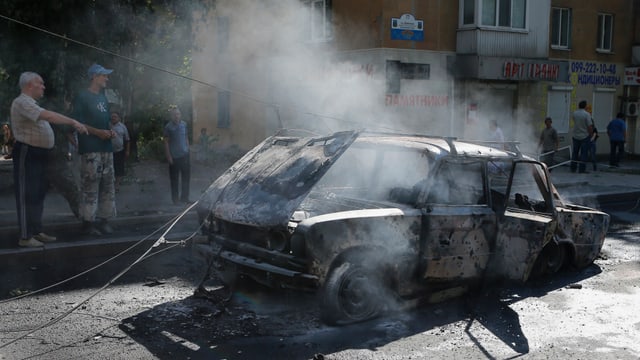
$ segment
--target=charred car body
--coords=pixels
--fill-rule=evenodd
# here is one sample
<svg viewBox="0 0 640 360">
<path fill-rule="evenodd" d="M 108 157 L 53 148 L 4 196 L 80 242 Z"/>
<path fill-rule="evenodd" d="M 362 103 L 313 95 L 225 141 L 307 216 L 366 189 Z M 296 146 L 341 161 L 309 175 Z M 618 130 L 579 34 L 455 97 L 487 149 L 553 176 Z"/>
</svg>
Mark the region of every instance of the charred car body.
<svg viewBox="0 0 640 360">
<path fill-rule="evenodd" d="M 544 165 L 519 153 L 453 139 L 427 136 L 348 131 L 321 137 L 299 137 L 281 133 L 266 139 L 238 161 L 210 186 L 197 205 L 209 243 L 197 245 L 207 248 L 224 280 L 230 282 L 239 275 L 273 287 L 319 290 L 322 319 L 329 324 L 349 323 L 374 317 L 386 308 L 386 300 L 412 299 L 447 294 L 484 280 L 499 279 L 523 282 L 534 276 L 557 272 L 564 265 L 586 267 L 599 255 L 609 223 L 609 215 L 598 210 L 566 203 L 552 184 Z"/>
</svg>

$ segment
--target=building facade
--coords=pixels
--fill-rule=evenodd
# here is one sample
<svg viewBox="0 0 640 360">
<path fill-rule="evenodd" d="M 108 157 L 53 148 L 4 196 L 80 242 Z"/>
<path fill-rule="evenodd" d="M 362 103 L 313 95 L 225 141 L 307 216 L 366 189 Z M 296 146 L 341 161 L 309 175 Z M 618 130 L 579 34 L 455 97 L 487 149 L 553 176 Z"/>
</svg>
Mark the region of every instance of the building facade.
<svg viewBox="0 0 640 360">
<path fill-rule="evenodd" d="M 638 32 L 636 0 L 463 0 L 455 1 L 433 0 L 343 0 L 284 0 L 276 1 L 218 0 L 210 13 L 198 15 L 203 20 L 194 27 L 197 42 L 193 55 L 193 77 L 202 81 L 193 85 L 194 131 L 206 128 L 219 139 L 222 147 L 236 145 L 246 150 L 281 128 L 294 128 L 321 134 L 344 129 L 363 128 L 385 131 L 414 132 L 479 140 L 488 139 L 490 120 L 497 120 L 507 140 L 519 141 L 525 151 L 533 152 L 545 117 L 551 115 L 565 145 L 570 142 L 571 114 L 581 99 L 588 101 L 598 128 L 604 135 L 607 122 L 618 112 L 637 100 L 637 86 L 633 85 L 634 66 L 632 52 Z M 632 135 L 630 150 L 640 149 L 635 143 L 636 120 L 634 115 L 627 117 Z M 608 151 L 608 146 L 599 146 L 601 154 Z"/>
</svg>

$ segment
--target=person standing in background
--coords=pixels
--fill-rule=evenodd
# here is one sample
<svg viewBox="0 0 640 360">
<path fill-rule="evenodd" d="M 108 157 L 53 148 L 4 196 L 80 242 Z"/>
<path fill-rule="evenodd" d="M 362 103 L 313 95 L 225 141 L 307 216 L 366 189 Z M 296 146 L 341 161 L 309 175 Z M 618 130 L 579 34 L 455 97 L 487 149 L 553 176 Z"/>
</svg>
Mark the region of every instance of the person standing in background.
<svg viewBox="0 0 640 360">
<path fill-rule="evenodd" d="M 115 191 L 118 193 L 122 177 L 125 175 L 125 163 L 130 153 L 130 139 L 128 131 L 125 125 L 121 121 L 121 116 L 119 112 L 113 111 L 111 114 L 111 129 L 115 135 L 112 139 L 114 172 L 115 176 Z"/>
<path fill-rule="evenodd" d="M 86 125 L 89 133 L 85 135 L 78 135 L 78 151 L 80 155 L 80 173 L 82 193 L 81 197 L 80 212 L 83 233 L 90 235 L 111 234 L 113 230 L 107 220 L 115 215 L 115 185 L 113 161 L 113 148 L 111 140 L 116 135 L 110 128 L 110 118 L 109 103 L 104 93 L 108 80 L 108 76 L 113 71 L 97 64 L 92 64 L 87 71 L 90 81 L 89 87 L 83 90 L 75 97 L 73 105 L 73 117 Z"/>
<path fill-rule="evenodd" d="M 187 125 L 181 118 L 181 113 L 177 106 L 170 106 L 169 111 L 171 120 L 166 125 L 163 133 L 166 158 L 169 164 L 169 170 L 171 189 L 172 202 L 177 205 L 181 202 L 186 203 L 190 203 L 189 197 L 190 185 L 190 158 Z"/>
<path fill-rule="evenodd" d="M 47 242 L 57 241 L 55 237 L 42 233 L 42 217 L 44 205 L 44 201 L 48 187 L 46 171 L 51 150 L 55 143 L 55 136 L 50 123 L 57 124 L 69 125 L 81 134 L 85 134 L 89 131 L 84 125 L 73 119 L 52 111 L 47 110 L 39 106 L 36 101 L 43 97 L 45 88 L 43 78 L 35 72 L 25 72 L 20 75 L 19 82 L 21 93 L 11 104 L 11 123 L 14 133 L 15 141 L 12 153 L 13 163 L 14 188 L 20 236 L 18 245 L 22 247 L 41 247 Z"/>
<path fill-rule="evenodd" d="M 208 155 L 210 138 L 208 134 L 207 135 L 207 130 L 206 128 L 202 128 L 200 134 L 199 141 L 199 145 L 197 153 L 197 160 L 201 162 L 206 162 L 208 159 Z"/>
<path fill-rule="evenodd" d="M 51 187 L 64 197 L 75 217 L 79 220 L 80 216 L 79 212 L 81 197 L 81 192 L 79 168 L 77 161 L 77 153 L 70 148 L 77 144 L 75 132 L 73 137 L 69 137 L 69 132 L 66 126 L 54 125 L 53 129 L 55 136 L 55 144 L 50 157 L 47 172 L 47 176 Z"/>
<path fill-rule="evenodd" d="M 139 137 L 139 127 L 138 123 L 133 120 L 128 116 L 124 116 L 126 117 L 122 120 L 127 128 L 128 132 L 130 136 L 130 157 L 133 162 L 139 162 L 138 146 L 137 142 Z"/>
<path fill-rule="evenodd" d="M 493 119 L 490 122 L 490 129 L 489 138 L 490 146 L 503 150 L 507 150 L 507 147 L 505 143 L 504 135 L 501 129 L 498 125 L 497 120 Z"/>
<path fill-rule="evenodd" d="M 556 129 L 552 125 L 552 117 L 546 117 L 544 122 L 545 126 L 541 133 L 538 146 L 541 150 L 541 161 L 545 163 L 549 169 L 554 163 L 554 152 L 558 150 L 559 144 L 559 138 Z"/>
<path fill-rule="evenodd" d="M 614 119 L 610 121 L 607 127 L 607 133 L 609 137 L 610 141 L 610 150 L 609 165 L 613 167 L 619 167 L 619 164 L 622 159 L 624 155 L 624 145 L 626 141 L 626 135 L 627 127 L 625 122 L 623 113 L 619 112 Z"/>
<path fill-rule="evenodd" d="M 575 172 L 577 168 L 580 173 L 586 173 L 586 166 L 587 158 L 591 141 L 591 137 L 593 134 L 593 121 L 590 113 L 586 111 L 587 101 L 583 100 L 578 105 L 579 109 L 572 114 L 574 122 L 572 133 L 572 159 L 570 167 L 571 172 Z"/>
<path fill-rule="evenodd" d="M 588 160 L 592 162 L 593 167 L 593 171 L 597 171 L 597 160 L 596 156 L 597 148 L 597 140 L 599 137 L 599 135 L 596 127 L 593 124 L 593 130 L 591 135 L 589 139 L 588 156 L 587 155 Z"/>
<path fill-rule="evenodd" d="M 490 130 L 491 132 L 489 136 L 489 141 L 504 144 L 504 137 L 503 133 L 501 129 L 498 125 L 497 120 L 493 119 L 490 122 Z"/>
<path fill-rule="evenodd" d="M 15 140 L 12 133 L 11 129 L 8 124 L 3 124 L 2 131 L 3 129 L 2 151 L 3 156 L 4 154 L 4 159 L 11 159 L 11 155 L 13 147 Z"/>
</svg>

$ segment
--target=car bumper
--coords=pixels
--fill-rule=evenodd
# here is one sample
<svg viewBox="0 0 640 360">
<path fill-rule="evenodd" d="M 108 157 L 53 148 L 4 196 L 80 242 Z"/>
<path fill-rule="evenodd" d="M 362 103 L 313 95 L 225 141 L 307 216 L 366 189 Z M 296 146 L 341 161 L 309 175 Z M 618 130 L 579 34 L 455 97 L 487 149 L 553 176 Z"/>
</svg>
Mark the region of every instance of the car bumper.
<svg viewBox="0 0 640 360">
<path fill-rule="evenodd" d="M 314 290 L 318 288 L 319 281 L 317 276 L 301 272 L 288 269 L 271 264 L 262 262 L 259 260 L 241 255 L 230 251 L 220 251 L 217 255 L 221 271 L 227 270 L 231 267 L 240 275 L 249 277 L 259 283 L 274 288 L 288 288 L 300 290 Z"/>
</svg>

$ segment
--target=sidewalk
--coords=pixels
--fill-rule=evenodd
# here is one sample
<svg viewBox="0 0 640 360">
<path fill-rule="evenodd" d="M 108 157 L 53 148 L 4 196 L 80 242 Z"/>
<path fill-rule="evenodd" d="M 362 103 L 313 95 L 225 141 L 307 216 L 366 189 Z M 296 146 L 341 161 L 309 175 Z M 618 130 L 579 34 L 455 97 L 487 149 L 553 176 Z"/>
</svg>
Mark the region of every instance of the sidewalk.
<svg viewBox="0 0 640 360">
<path fill-rule="evenodd" d="M 600 201 L 606 198 L 613 198 L 632 194 L 636 196 L 640 196 L 640 160 L 636 159 L 631 159 L 621 163 L 620 167 L 615 168 L 611 167 L 605 162 L 598 163 L 598 171 L 593 171 L 590 163 L 587 168 L 588 173 L 572 173 L 568 165 L 559 167 L 552 170 L 550 176 L 552 181 L 562 196 L 569 201 L 579 205 L 585 205 L 595 207 L 599 207 L 599 203 L 588 203 L 594 200 Z"/>
<path fill-rule="evenodd" d="M 169 220 L 183 211 L 186 205 L 174 206 L 171 200 L 168 171 L 168 164 L 155 161 L 145 161 L 134 164 L 128 175 L 124 180 L 116 199 L 117 209 L 117 217 L 111 221 L 113 227 L 117 229 L 123 226 L 155 222 L 162 223 Z M 620 168 L 610 168 L 601 161 L 598 171 L 582 174 L 570 172 L 568 166 L 558 167 L 551 172 L 551 179 L 564 199 L 576 204 L 599 207 L 599 203 L 606 198 L 640 198 L 640 160 L 629 160 L 622 163 Z M 43 251 L 43 248 L 30 249 L 17 247 L 18 228 L 16 223 L 15 202 L 12 187 L 0 187 L 0 256 L 18 252 Z M 46 197 L 43 221 L 45 232 L 52 234 L 80 232 L 80 222 L 72 213 L 67 203 L 61 195 L 51 191 Z M 197 200 L 201 194 L 227 167 L 222 165 L 214 168 L 193 162 L 191 176 L 191 201 Z M 64 247 L 70 241 L 59 238 L 57 242 L 46 245 L 44 249 Z M 87 240 L 68 245 L 75 247 L 89 244 Z M 109 239 L 93 239 L 91 243 L 109 242 Z"/>
<path fill-rule="evenodd" d="M 124 179 L 116 196 L 117 216 L 111 221 L 112 225 L 116 229 L 123 225 L 148 222 L 152 220 L 162 222 L 167 221 L 182 212 L 187 205 L 174 205 L 171 198 L 169 181 L 168 164 L 155 161 L 145 161 L 136 163 L 131 167 L 127 169 L 127 175 Z M 45 232 L 51 234 L 80 232 L 81 222 L 75 217 L 63 196 L 53 190 L 48 193 L 44 205 L 43 224 Z M 18 233 L 14 194 L 12 186 L 5 185 L 0 188 L 0 249 L 17 248 Z M 224 170 L 211 168 L 201 164 L 193 162 L 191 172 L 191 185 L 190 200 L 196 201 L 202 193 Z M 65 241 L 60 238 L 55 244 Z"/>
</svg>

